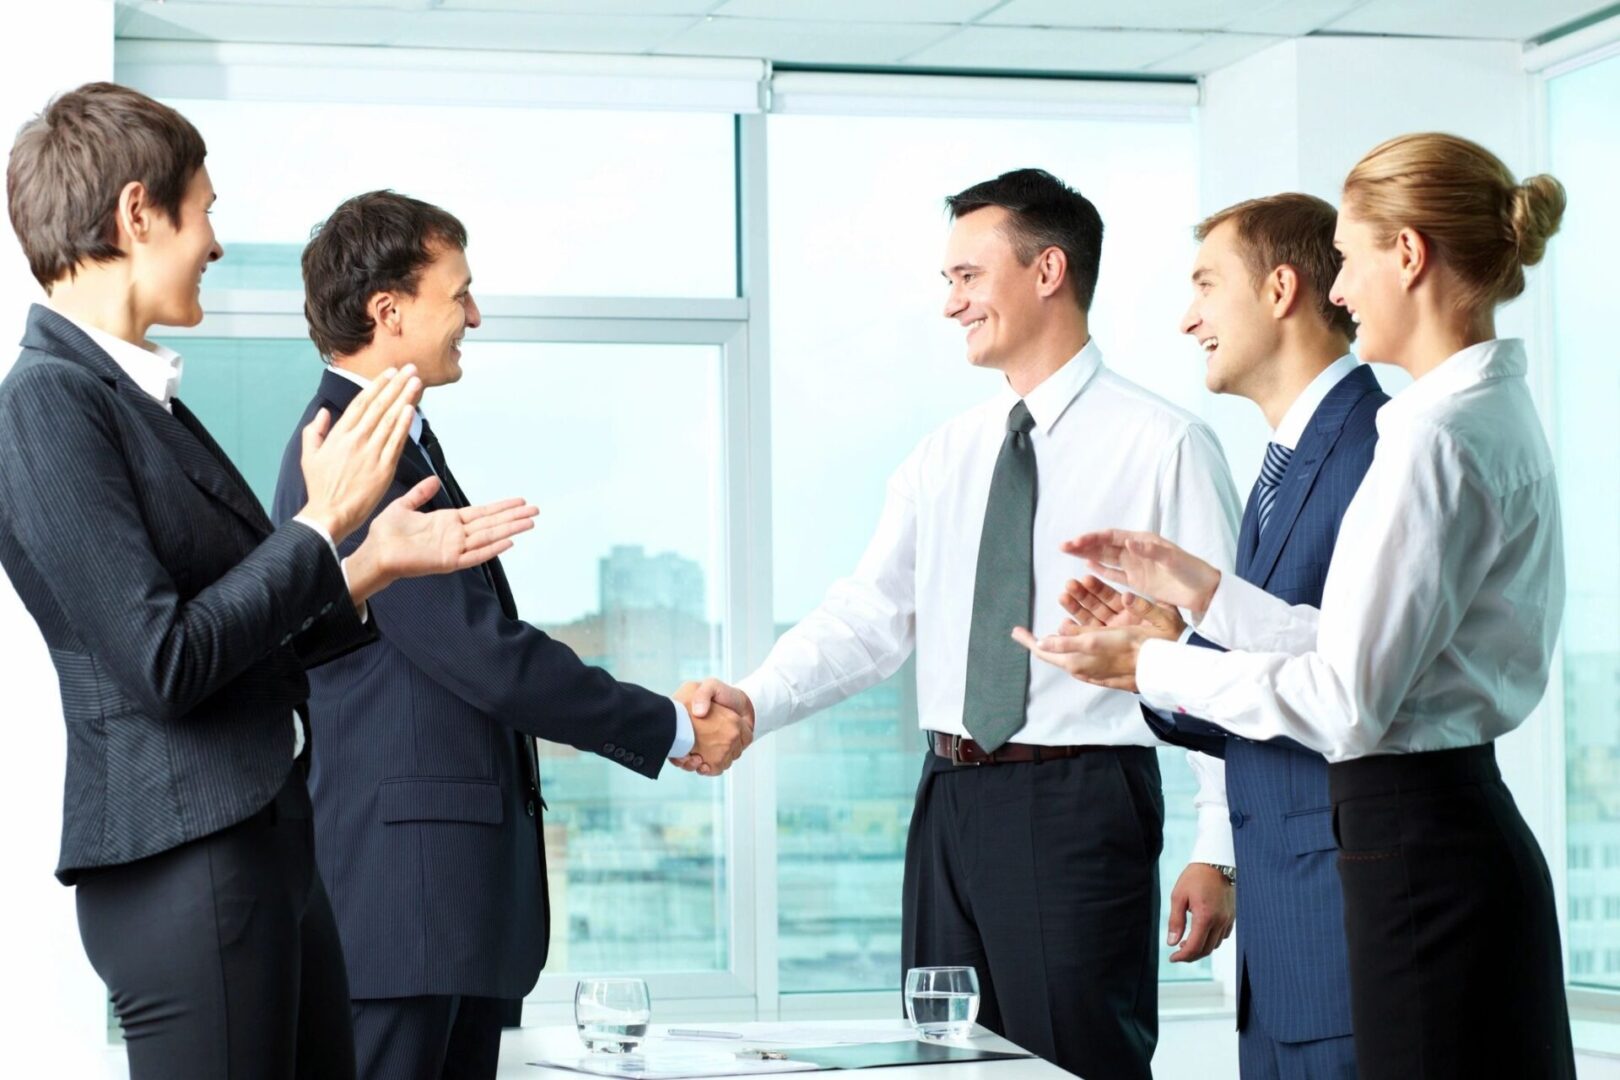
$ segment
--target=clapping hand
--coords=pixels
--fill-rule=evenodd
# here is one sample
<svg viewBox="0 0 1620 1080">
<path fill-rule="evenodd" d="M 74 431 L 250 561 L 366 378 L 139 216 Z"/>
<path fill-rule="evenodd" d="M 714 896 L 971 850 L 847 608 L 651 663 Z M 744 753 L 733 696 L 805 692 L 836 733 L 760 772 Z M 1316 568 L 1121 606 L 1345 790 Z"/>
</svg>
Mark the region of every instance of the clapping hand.
<svg viewBox="0 0 1620 1080">
<path fill-rule="evenodd" d="M 1060 550 L 1085 560 L 1093 574 L 1122 583 L 1132 592 L 1200 615 L 1206 611 L 1220 580 L 1220 571 L 1156 534 L 1121 530 L 1104 530 L 1085 534 L 1063 544 Z"/>
<path fill-rule="evenodd" d="M 423 387 L 412 364 L 398 370 L 389 368 L 363 388 L 334 424 L 324 407 L 302 431 L 300 464 L 308 500 L 298 516 L 319 524 L 337 544 L 362 525 L 391 483 Z"/>
<path fill-rule="evenodd" d="M 681 768 L 708 776 L 717 776 L 733 764 L 752 741 L 755 717 L 751 701 L 742 691 L 711 677 L 701 682 L 686 682 L 672 695 L 687 708 L 693 724 L 695 740 L 692 750 L 685 756 L 670 760 Z"/>
<path fill-rule="evenodd" d="M 1081 579 L 1068 581 L 1058 601 L 1071 617 L 1060 629 L 1060 633 L 1072 635 L 1088 629 L 1111 627 L 1144 626 L 1166 640 L 1178 641 L 1187 626 L 1177 609 L 1167 605 L 1157 604 L 1143 596 L 1121 593 L 1094 576 L 1089 575 Z"/>
</svg>

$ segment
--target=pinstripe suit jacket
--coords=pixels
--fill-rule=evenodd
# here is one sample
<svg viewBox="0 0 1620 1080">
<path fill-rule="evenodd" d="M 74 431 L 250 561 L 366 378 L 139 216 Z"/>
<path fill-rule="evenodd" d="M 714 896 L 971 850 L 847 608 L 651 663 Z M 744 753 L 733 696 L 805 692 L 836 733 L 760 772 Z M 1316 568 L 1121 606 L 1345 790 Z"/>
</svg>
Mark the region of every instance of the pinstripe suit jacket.
<svg viewBox="0 0 1620 1080">
<path fill-rule="evenodd" d="M 1288 741 L 1261 743 L 1230 736 L 1207 722 L 1178 718 L 1172 727 L 1154 714 L 1151 722 L 1167 740 L 1224 755 L 1238 879 L 1238 938 L 1240 983 L 1239 1026 L 1257 1009 L 1268 1032 L 1283 1042 L 1302 1042 L 1351 1034 L 1349 983 L 1326 761 Z M 1263 542 L 1258 537 L 1258 499 L 1250 493 L 1238 539 L 1237 574 L 1292 604 L 1319 606 L 1340 523 L 1370 464 L 1376 444 L 1375 413 L 1387 401 L 1368 366 L 1356 367 L 1329 391 L 1310 420 L 1282 478 Z M 1194 634 L 1192 642 L 1215 647 Z"/>
<path fill-rule="evenodd" d="M 18 362 L 0 386 L 0 561 L 45 639 L 58 675 L 68 740 L 59 878 L 70 884 L 83 869 L 130 862 L 243 821 L 268 803 L 289 776 L 293 746 L 292 713 L 307 697 L 304 668 L 365 643 L 375 635 L 357 620 L 339 567 L 322 537 L 299 523 L 274 530 L 241 475 L 178 399 L 172 415 L 131 381 L 114 361 L 71 322 L 37 304 L 30 311 Z"/>
<path fill-rule="evenodd" d="M 457 994 L 517 998 L 532 989 L 547 955 L 549 919 L 538 784 L 533 775 L 533 735 L 598 754 L 648 777 L 656 777 L 674 740 L 674 707 L 667 696 L 616 681 L 602 669 L 587 666 L 568 648 L 520 619 L 498 560 L 480 569 L 397 582 L 370 601 L 382 634 L 379 644 L 311 674 L 313 760 L 310 781 L 316 816 L 317 857 L 334 908 L 354 998 Z M 278 519 L 292 514 L 303 500 L 296 433 L 284 458 L 274 506 Z M 356 384 L 328 371 L 300 425 L 324 406 L 338 416 L 360 390 Z M 384 505 L 430 475 L 430 466 L 418 447 L 409 441 Z M 430 509 L 451 505 L 442 488 Z M 345 546 L 358 545 L 366 530 L 361 529 Z"/>
</svg>

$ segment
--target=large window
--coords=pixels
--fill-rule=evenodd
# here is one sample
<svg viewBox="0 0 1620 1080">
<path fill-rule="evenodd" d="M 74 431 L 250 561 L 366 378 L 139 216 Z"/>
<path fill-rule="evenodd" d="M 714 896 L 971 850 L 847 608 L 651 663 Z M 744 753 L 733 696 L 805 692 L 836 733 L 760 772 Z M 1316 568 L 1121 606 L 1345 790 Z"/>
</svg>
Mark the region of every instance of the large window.
<svg viewBox="0 0 1620 1080">
<path fill-rule="evenodd" d="M 1557 455 L 1566 551 L 1567 606 L 1562 640 L 1563 706 L 1566 755 L 1567 931 L 1571 981 L 1620 988 L 1620 846 L 1620 486 L 1620 440 L 1614 437 L 1614 417 L 1620 413 L 1620 371 L 1606 342 L 1615 238 L 1620 236 L 1620 205 L 1613 196 L 1613 179 L 1620 171 L 1620 145 L 1616 141 L 1612 107 L 1620 97 L 1620 58 L 1611 58 L 1549 81 L 1551 171 L 1568 187 L 1569 204 L 1562 230 L 1550 246 L 1554 292 L 1555 418 L 1549 430 Z"/>
<path fill-rule="evenodd" d="M 950 119 L 788 115 L 769 118 L 774 610 L 780 631 L 814 608 L 831 582 L 852 570 L 878 519 L 888 477 L 927 431 L 998 390 L 1000 377 L 968 366 L 958 326 L 942 317 L 945 289 L 939 270 L 947 227 L 942 198 L 971 184 L 1026 165 L 1045 168 L 1081 190 L 1099 207 L 1107 234 L 1092 327 L 1108 363 L 1118 372 L 1193 407 L 1202 391 L 1200 363 L 1178 329 L 1196 216 L 1196 146 L 1190 122 Z M 910 662 L 890 680 L 778 735 L 777 813 L 780 985 L 783 992 L 894 989 L 900 978 L 900 904 L 903 851 L 923 750 L 917 722 L 914 667 Z M 1181 752 L 1163 751 L 1168 825 L 1161 874 L 1165 894 L 1185 863 L 1193 840 L 1193 779 Z M 1208 962 L 1161 967 L 1166 979 L 1208 977 Z"/>
</svg>

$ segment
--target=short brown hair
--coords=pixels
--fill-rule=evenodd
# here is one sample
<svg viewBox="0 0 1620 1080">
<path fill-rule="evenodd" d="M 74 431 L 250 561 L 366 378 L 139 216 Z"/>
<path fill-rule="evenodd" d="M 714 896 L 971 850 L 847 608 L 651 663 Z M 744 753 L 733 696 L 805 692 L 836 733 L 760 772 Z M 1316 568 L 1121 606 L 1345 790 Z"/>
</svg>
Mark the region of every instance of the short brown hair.
<svg viewBox="0 0 1620 1080">
<path fill-rule="evenodd" d="M 95 81 L 58 96 L 19 131 L 7 163 L 6 184 L 9 217 L 35 277 L 47 290 L 83 262 L 109 262 L 122 257 L 117 244 L 116 214 L 120 196 L 127 183 L 142 182 L 153 204 L 179 226 L 181 203 L 188 185 L 206 157 L 206 146 L 197 129 L 178 112 L 137 91 L 111 83 Z"/>
<path fill-rule="evenodd" d="M 1097 209 L 1086 197 L 1045 170 L 1025 167 L 973 185 L 959 193 L 946 198 L 946 208 L 954 221 L 978 209 L 997 205 L 1010 214 L 1005 232 L 1021 265 L 1027 267 L 1047 248 L 1056 247 L 1065 254 L 1067 282 L 1081 311 L 1089 312 L 1097 285 L 1104 226 Z"/>
<path fill-rule="evenodd" d="M 1461 305 L 1469 309 L 1498 304 L 1519 296 L 1525 287 L 1524 268 L 1542 261 L 1549 238 L 1558 231 L 1566 204 L 1566 191 L 1556 178 L 1542 173 L 1519 183 L 1499 157 L 1473 141 L 1441 132 L 1400 135 L 1373 148 L 1352 170 L 1344 184 L 1344 205 L 1354 216 L 1372 225 L 1381 243 L 1389 244 L 1402 227 L 1411 227 L 1425 237 L 1437 259 L 1452 269 L 1462 283 Z"/>
<path fill-rule="evenodd" d="M 311 339 L 324 359 L 354 354 L 372 343 L 376 326 L 367 308 L 378 292 L 394 292 L 414 297 L 423 270 L 435 259 L 441 246 L 465 249 L 468 237 L 464 225 L 452 214 L 432 204 L 385 189 L 351 197 L 336 208 L 326 221 L 316 226 L 300 260 L 305 287 L 304 309 Z"/>
<path fill-rule="evenodd" d="M 1343 259 L 1333 245 L 1337 214 L 1332 205 L 1321 199 L 1302 193 L 1284 193 L 1240 202 L 1210 215 L 1194 228 L 1194 238 L 1201 242 L 1217 227 L 1230 221 L 1234 226 L 1238 249 L 1255 287 L 1278 266 L 1287 265 L 1295 271 L 1321 319 L 1333 330 L 1354 341 L 1356 328 L 1348 311 L 1328 299 Z"/>
</svg>

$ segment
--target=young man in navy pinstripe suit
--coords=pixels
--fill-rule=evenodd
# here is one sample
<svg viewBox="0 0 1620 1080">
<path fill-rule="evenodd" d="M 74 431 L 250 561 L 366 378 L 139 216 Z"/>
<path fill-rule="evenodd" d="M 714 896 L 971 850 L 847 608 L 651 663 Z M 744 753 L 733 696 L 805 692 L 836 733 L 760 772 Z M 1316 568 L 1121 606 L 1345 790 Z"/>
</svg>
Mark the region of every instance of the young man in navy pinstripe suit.
<svg viewBox="0 0 1620 1080">
<path fill-rule="evenodd" d="M 1372 458 L 1376 440 L 1375 413 L 1386 400 L 1371 372 L 1348 353 L 1355 328 L 1350 315 L 1327 299 L 1339 262 L 1332 243 L 1336 216 L 1332 206 L 1308 195 L 1284 194 L 1234 205 L 1206 219 L 1194 231 L 1201 243 L 1192 277 L 1194 296 L 1181 326 L 1204 350 L 1210 391 L 1247 397 L 1260 407 L 1274 433 L 1241 523 L 1237 573 L 1294 604 L 1318 605 L 1341 519 Z M 1341 894 L 1337 876 L 1326 761 L 1294 744 L 1254 743 L 1187 716 L 1146 715 L 1164 739 L 1224 757 L 1237 865 L 1240 1060 L 1243 1080 L 1352 1080 L 1356 1075 Z M 1135 597 L 1130 604 L 1093 577 L 1072 584 L 1065 603 L 1080 626 L 1146 619 L 1172 638 L 1183 633 L 1179 614 Z"/>
</svg>

